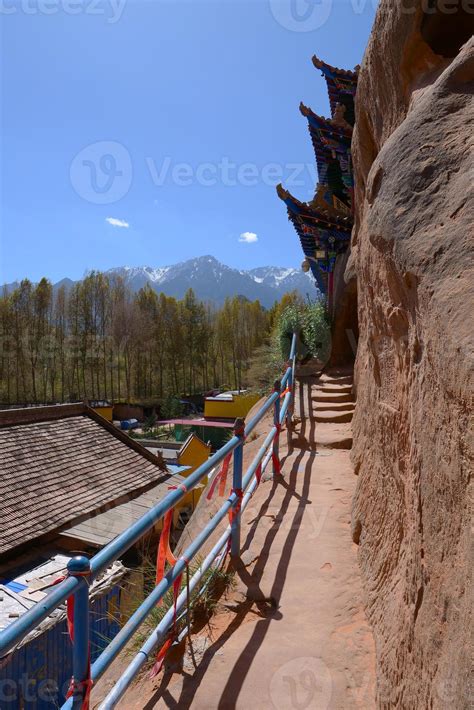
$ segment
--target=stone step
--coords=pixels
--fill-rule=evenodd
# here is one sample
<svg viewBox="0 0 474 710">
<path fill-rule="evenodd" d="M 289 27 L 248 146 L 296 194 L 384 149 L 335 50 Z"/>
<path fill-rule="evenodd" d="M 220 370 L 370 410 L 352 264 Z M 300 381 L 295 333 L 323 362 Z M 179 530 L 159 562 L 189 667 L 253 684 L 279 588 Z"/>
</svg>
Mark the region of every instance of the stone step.
<svg viewBox="0 0 474 710">
<path fill-rule="evenodd" d="M 350 366 L 346 366 L 344 367 L 334 367 L 324 370 L 323 374 L 328 376 L 335 377 L 353 376 L 354 368 Z"/>
<path fill-rule="evenodd" d="M 331 383 L 324 383 L 316 386 L 315 392 L 318 393 L 320 392 L 325 393 L 345 393 L 352 394 L 352 385 L 344 384 L 340 385 Z"/>
<path fill-rule="evenodd" d="M 313 402 L 323 403 L 353 403 L 353 398 L 352 394 L 342 393 L 341 394 L 335 393 L 328 393 L 326 394 L 320 391 L 316 395 L 312 396 Z"/>
<path fill-rule="evenodd" d="M 351 385 L 353 384 L 353 380 L 352 376 L 333 376 L 325 374 L 322 374 L 318 381 L 322 384 L 324 383 L 333 384 L 344 384 Z"/>
<path fill-rule="evenodd" d="M 351 402 L 340 402 L 340 401 L 328 403 L 329 401 L 325 400 L 321 402 L 316 401 L 313 405 L 313 411 L 328 411 L 328 410 L 340 412 L 349 411 L 354 412 L 355 403 Z"/>
<path fill-rule="evenodd" d="M 346 412 L 342 412 L 331 410 L 325 410 L 323 411 L 315 412 L 313 417 L 316 422 L 321 423 L 342 423 L 351 422 L 353 417 L 353 411 Z"/>
<path fill-rule="evenodd" d="M 345 435 L 332 432 L 325 434 L 325 432 L 320 430 L 320 431 L 316 433 L 315 439 L 316 449 L 321 448 L 351 450 L 353 442 L 352 436 L 349 433 Z"/>
</svg>

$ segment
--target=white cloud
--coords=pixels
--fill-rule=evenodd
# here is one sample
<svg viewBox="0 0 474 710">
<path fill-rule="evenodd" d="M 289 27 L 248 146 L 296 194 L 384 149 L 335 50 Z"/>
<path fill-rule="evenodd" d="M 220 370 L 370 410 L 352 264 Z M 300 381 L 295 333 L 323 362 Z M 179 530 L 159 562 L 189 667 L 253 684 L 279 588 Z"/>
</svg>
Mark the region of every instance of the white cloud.
<svg viewBox="0 0 474 710">
<path fill-rule="evenodd" d="M 125 228 L 129 228 L 129 223 L 124 220 L 112 217 L 107 217 L 105 221 L 111 225 L 115 227 Z"/>
<path fill-rule="evenodd" d="M 256 234 L 252 232 L 245 232 L 240 235 L 238 241 L 244 243 L 248 243 L 248 244 L 257 242 L 258 240 L 257 234 Z"/>
</svg>

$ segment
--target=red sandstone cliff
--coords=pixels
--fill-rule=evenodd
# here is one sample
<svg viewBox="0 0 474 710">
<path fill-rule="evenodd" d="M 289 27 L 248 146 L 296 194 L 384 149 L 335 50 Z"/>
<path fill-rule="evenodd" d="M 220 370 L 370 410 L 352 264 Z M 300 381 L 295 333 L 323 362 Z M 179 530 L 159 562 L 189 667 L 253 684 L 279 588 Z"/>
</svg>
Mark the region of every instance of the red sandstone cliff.
<svg viewBox="0 0 474 710">
<path fill-rule="evenodd" d="M 404 3 L 382 0 L 360 73 L 357 100 L 357 122 L 353 144 L 356 184 L 356 223 L 346 278 L 357 277 L 360 338 L 356 363 L 357 405 L 354 426 L 353 462 L 359 477 L 353 508 L 353 536 L 359 544 L 359 559 L 365 584 L 367 612 L 375 634 L 378 671 L 377 701 L 380 708 L 452 710 L 469 707 L 468 687 L 471 594 L 470 517 L 468 486 L 472 462 L 469 435 L 474 294 L 473 233 L 472 229 L 474 41 L 466 42 L 473 14 L 443 16 L 442 12 L 422 13 L 428 3 L 416 0 Z"/>
</svg>

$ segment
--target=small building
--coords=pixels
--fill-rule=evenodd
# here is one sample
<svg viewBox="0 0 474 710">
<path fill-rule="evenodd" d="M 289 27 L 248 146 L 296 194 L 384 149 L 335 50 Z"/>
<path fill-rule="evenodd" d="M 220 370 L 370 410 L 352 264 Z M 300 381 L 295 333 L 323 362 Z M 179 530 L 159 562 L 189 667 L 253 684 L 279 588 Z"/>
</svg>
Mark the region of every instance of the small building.
<svg viewBox="0 0 474 710">
<path fill-rule="evenodd" d="M 187 470 L 178 464 L 169 464 L 121 431 L 86 404 L 74 404 L 0 411 L 0 497 L 2 501 L 2 515 L 0 519 L 0 628 L 4 628 L 34 604 L 40 602 L 54 579 L 61 575 L 70 557 L 76 554 L 92 555 L 137 520 L 184 480 L 180 474 Z M 65 682 L 72 676 L 72 660 L 63 612 L 59 611 L 47 619 L 12 652 L 0 661 L 0 684 L 11 689 L 8 699 L 2 698 L 1 708 L 53 708 L 63 703 Z M 93 661 L 106 644 L 118 632 L 121 614 L 130 602 L 122 579 L 129 567 L 140 563 L 140 549 L 132 549 L 92 584 L 91 651 Z M 193 494 L 187 494 L 177 507 L 176 514 L 193 508 Z M 155 551 L 161 524 L 161 520 L 146 539 Z M 46 678 L 50 684 L 46 690 L 41 684 Z M 56 696 L 48 695 L 54 685 Z"/>
<path fill-rule="evenodd" d="M 95 400 L 93 401 L 89 401 L 88 404 L 95 412 L 105 418 L 107 421 L 112 422 L 113 418 L 113 405 L 109 402 L 105 400 Z"/>
<path fill-rule="evenodd" d="M 244 418 L 253 406 L 261 397 L 257 394 L 244 391 L 230 391 L 221 393 L 215 396 L 205 398 L 204 405 L 204 417 L 207 419 L 221 419 L 234 420 L 238 417 Z"/>
<path fill-rule="evenodd" d="M 120 421 L 134 418 L 141 422 L 142 422 L 149 417 L 155 416 L 159 416 L 160 408 L 159 403 L 154 401 L 138 402 L 133 402 L 115 401 L 113 405 L 113 419 Z"/>
<path fill-rule="evenodd" d="M 124 504 L 152 491 L 149 497 L 149 508 L 168 492 L 173 475 L 180 472 L 180 467 L 174 466 L 167 467 L 161 459 L 84 404 L 75 404 L 0 411 L 0 495 L 3 506 L 3 513 L 0 519 L 0 563 L 4 556 L 13 557 L 31 544 L 32 540 L 46 542 L 55 539 L 73 524 Z M 145 511 L 136 509 L 137 517 Z"/>
</svg>

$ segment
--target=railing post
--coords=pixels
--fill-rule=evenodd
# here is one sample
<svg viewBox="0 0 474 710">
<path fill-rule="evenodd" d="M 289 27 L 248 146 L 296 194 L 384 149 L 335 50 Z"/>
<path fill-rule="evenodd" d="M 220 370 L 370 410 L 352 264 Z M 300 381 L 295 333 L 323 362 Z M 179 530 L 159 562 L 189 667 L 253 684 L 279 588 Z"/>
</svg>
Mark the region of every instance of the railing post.
<svg viewBox="0 0 474 710">
<path fill-rule="evenodd" d="M 287 385 L 290 392 L 290 399 L 286 414 L 287 440 L 288 454 L 291 454 L 293 451 L 292 434 L 292 410 L 294 398 L 293 379 L 293 367 L 290 372 Z"/>
<path fill-rule="evenodd" d="M 234 451 L 233 462 L 233 489 L 240 497 L 242 493 L 243 451 L 245 421 L 241 418 L 236 418 L 234 425 L 234 435 L 239 437 L 241 441 Z M 232 516 L 231 531 L 231 555 L 237 558 L 240 554 L 241 522 L 241 514 L 240 510 L 241 500 L 239 498 Z"/>
<path fill-rule="evenodd" d="M 273 443 L 273 465 L 273 475 L 278 474 L 279 472 L 276 465 L 276 462 L 279 461 L 279 437 L 278 430 L 280 426 L 280 396 L 278 396 L 275 402 L 274 407 L 274 424 L 277 428 L 277 433 L 274 438 Z M 281 393 L 281 381 L 277 379 L 274 383 L 274 391 L 279 393 Z"/>
<path fill-rule="evenodd" d="M 80 577 L 81 581 L 74 595 L 74 608 L 73 621 L 74 625 L 73 652 L 73 676 L 74 682 L 72 706 L 74 710 L 81 710 L 87 687 L 90 669 L 89 644 L 89 588 L 86 579 L 90 573 L 90 560 L 84 556 L 76 556 L 69 561 L 67 567 L 69 576 Z"/>
</svg>

